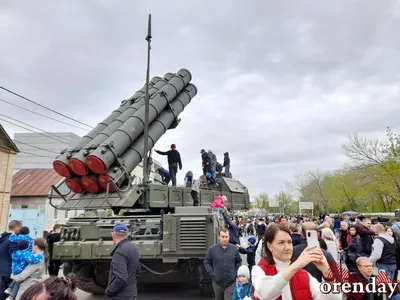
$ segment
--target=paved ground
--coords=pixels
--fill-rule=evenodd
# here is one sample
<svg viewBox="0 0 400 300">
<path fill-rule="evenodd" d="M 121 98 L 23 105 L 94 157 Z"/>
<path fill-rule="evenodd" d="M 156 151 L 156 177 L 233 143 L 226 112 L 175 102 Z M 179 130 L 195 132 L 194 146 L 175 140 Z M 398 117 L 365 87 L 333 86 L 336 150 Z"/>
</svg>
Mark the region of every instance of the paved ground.
<svg viewBox="0 0 400 300">
<path fill-rule="evenodd" d="M 199 291 L 196 287 L 188 286 L 183 286 L 180 284 L 165 284 L 157 286 L 156 290 L 154 285 L 139 286 L 139 290 L 138 297 L 141 300 L 172 300 L 179 299 L 183 300 L 198 299 L 208 299 L 200 296 Z M 76 294 L 79 300 L 105 300 L 108 298 L 104 296 L 95 296 L 91 294 L 86 293 L 80 290 L 77 290 Z M 241 237 L 241 243 L 244 248 L 247 244 L 247 238 Z M 242 259 L 244 264 L 246 263 L 246 259 L 245 255 L 242 255 Z"/>
</svg>

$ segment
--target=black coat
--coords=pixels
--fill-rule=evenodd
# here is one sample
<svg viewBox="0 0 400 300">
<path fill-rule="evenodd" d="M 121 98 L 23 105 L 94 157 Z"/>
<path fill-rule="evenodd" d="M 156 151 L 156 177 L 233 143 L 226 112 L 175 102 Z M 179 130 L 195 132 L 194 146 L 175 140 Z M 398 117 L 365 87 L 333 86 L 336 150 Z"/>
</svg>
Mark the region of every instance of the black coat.
<svg viewBox="0 0 400 300">
<path fill-rule="evenodd" d="M 0 276 L 9 277 L 11 276 L 12 255 L 15 250 L 17 250 L 17 244 L 15 243 L 11 243 L 9 239 L 10 233 L 5 232 L 0 235 Z"/>
<path fill-rule="evenodd" d="M 239 249 L 239 253 L 248 255 L 247 256 L 247 263 L 249 267 L 251 267 L 255 265 L 255 258 L 256 246 L 254 245 L 252 245 L 246 248 L 242 248 L 244 247 L 237 248 Z"/>
<path fill-rule="evenodd" d="M 141 269 L 139 261 L 139 252 L 135 245 L 127 239 L 124 239 L 119 242 L 112 253 L 112 259 L 109 274 L 108 285 L 105 293 L 109 299 L 118 300 L 132 299 L 133 297 L 137 296 L 137 281 L 140 275 Z"/>
<path fill-rule="evenodd" d="M 339 271 L 338 266 L 335 260 L 329 252 L 323 249 L 321 249 L 328 262 L 331 269 L 334 274 L 335 279 L 340 280 L 341 280 L 341 277 Z M 305 270 L 309 273 L 320 282 L 322 282 L 322 277 L 323 279 L 322 272 L 312 263 L 309 264 L 303 268 Z M 301 254 L 307 246 L 307 242 L 303 237 L 301 245 L 299 244 L 293 248 L 292 261 L 295 261 Z"/>
</svg>

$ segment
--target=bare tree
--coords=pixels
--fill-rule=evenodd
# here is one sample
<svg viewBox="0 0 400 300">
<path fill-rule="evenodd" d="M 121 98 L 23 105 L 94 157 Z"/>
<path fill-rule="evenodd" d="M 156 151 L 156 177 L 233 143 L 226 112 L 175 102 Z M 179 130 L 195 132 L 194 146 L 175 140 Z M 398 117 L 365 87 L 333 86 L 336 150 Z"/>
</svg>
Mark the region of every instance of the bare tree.
<svg viewBox="0 0 400 300">
<path fill-rule="evenodd" d="M 322 187 L 322 183 L 326 175 L 326 174 L 318 170 L 314 172 L 310 171 L 309 174 L 310 178 L 312 183 L 316 186 L 318 194 L 319 195 L 322 206 L 324 208 L 325 212 L 328 212 L 329 208 L 329 206 L 328 201 L 323 192 Z"/>
<path fill-rule="evenodd" d="M 374 165 L 379 165 L 383 162 L 384 157 L 381 150 L 381 144 L 378 139 L 370 140 L 364 137 L 359 137 L 357 133 L 349 135 L 349 139 L 346 143 L 342 144 L 342 152 L 358 166 L 368 167 Z"/>
</svg>

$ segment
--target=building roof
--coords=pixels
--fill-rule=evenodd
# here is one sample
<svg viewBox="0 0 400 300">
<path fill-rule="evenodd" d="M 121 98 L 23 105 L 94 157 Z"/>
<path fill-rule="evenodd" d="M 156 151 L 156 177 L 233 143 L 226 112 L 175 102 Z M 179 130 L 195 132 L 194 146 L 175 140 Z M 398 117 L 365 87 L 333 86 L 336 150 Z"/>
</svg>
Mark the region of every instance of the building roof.
<svg viewBox="0 0 400 300">
<path fill-rule="evenodd" d="M 19 152 L 19 150 L 15 144 L 5 130 L 1 124 L 0 125 L 0 148 L 6 148 L 7 150 L 11 150 L 15 152 Z M 2 140 L 4 141 L 1 141 Z"/>
<path fill-rule="evenodd" d="M 11 192 L 11 196 L 46 196 L 51 190 L 51 185 L 55 185 L 59 183 L 63 178 L 52 169 L 22 169 L 13 175 L 12 187 Z"/>
</svg>

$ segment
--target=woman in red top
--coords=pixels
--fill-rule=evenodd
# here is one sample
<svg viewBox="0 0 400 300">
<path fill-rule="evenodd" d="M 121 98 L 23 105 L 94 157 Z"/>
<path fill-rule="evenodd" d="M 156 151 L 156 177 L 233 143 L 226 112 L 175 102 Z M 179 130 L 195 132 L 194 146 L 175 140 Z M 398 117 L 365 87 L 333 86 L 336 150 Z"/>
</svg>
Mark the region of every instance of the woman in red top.
<svg viewBox="0 0 400 300">
<path fill-rule="evenodd" d="M 271 224 L 266 230 L 264 238 L 264 256 L 260 261 L 258 265 L 253 267 L 252 274 L 252 279 L 254 298 L 262 300 L 313 300 L 342 300 L 342 294 L 323 294 L 320 290 L 320 283 L 306 271 L 302 269 L 310 263 L 314 263 L 323 274 L 325 278 L 329 278 L 329 266 L 327 261 L 320 249 L 314 246 L 310 246 L 305 249 L 297 260 L 291 263 L 293 248 L 290 232 L 287 226 Z"/>
</svg>

